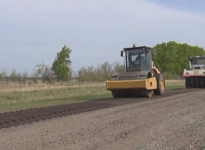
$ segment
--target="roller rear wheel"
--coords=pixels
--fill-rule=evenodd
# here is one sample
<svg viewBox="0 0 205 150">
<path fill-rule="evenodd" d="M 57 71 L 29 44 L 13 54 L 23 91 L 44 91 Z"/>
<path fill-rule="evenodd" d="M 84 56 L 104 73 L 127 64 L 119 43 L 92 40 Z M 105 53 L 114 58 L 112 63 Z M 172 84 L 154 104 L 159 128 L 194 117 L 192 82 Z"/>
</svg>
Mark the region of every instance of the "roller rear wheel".
<svg viewBox="0 0 205 150">
<path fill-rule="evenodd" d="M 197 78 L 195 78 L 195 82 L 194 85 L 195 83 L 195 88 L 199 88 L 199 79 Z"/>
<path fill-rule="evenodd" d="M 200 78 L 199 79 L 199 86 L 200 88 L 204 88 L 205 87 L 204 82 L 204 78 L 202 77 Z"/>
<path fill-rule="evenodd" d="M 154 94 L 157 95 L 163 95 L 165 90 L 165 80 L 163 75 L 161 74 L 156 74 L 154 75 L 156 78 L 157 84 L 157 88 L 158 89 L 154 90 Z"/>
<path fill-rule="evenodd" d="M 194 79 L 192 78 L 190 78 L 189 81 L 190 88 L 194 88 L 195 87 L 194 84 Z"/>
<path fill-rule="evenodd" d="M 186 88 L 190 88 L 189 79 L 190 78 L 186 78 L 185 80 L 185 84 Z"/>
</svg>

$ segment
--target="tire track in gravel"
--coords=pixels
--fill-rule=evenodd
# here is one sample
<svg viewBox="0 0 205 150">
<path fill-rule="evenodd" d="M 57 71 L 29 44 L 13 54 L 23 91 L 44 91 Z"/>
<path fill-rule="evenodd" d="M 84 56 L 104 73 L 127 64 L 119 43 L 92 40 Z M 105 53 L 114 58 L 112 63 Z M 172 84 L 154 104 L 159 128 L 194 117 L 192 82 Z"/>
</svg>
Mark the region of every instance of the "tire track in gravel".
<svg viewBox="0 0 205 150">
<path fill-rule="evenodd" d="M 195 91 L 202 90 L 202 89 L 175 89 L 171 90 L 166 90 L 165 94 L 161 96 L 153 96 L 153 98 L 123 98 L 119 99 L 107 98 L 95 101 L 82 102 L 82 103 L 69 104 L 59 105 L 55 106 L 38 108 L 22 110 L 14 112 L 0 113 L 0 129 L 3 128 L 7 128 L 11 126 L 16 126 L 22 124 L 30 123 L 48 119 L 69 115 L 81 113 L 89 111 L 92 111 L 100 109 L 113 107 L 132 103 L 142 103 L 145 101 L 153 101 L 151 100 L 172 96 L 174 92 L 174 94 L 186 93 Z"/>
<path fill-rule="evenodd" d="M 146 123 L 141 124 L 135 128 L 127 129 L 124 131 L 122 131 L 117 134 L 110 140 L 106 139 L 108 138 L 102 139 L 102 135 L 99 140 L 100 141 L 100 145 L 97 141 L 97 136 L 95 139 L 95 135 L 97 135 L 101 133 L 102 131 L 106 132 L 106 130 L 116 130 L 116 126 L 119 127 L 126 122 L 129 123 L 129 120 L 132 120 L 136 118 L 137 117 L 132 117 L 128 118 L 127 116 L 123 118 L 118 119 L 120 120 L 116 120 L 106 123 L 108 122 L 102 124 L 101 127 L 96 126 L 91 129 L 89 128 L 84 130 L 90 131 L 89 136 L 93 137 L 95 140 L 94 145 L 92 141 L 90 141 L 92 144 L 92 146 L 87 146 L 83 148 L 86 149 L 95 149 L 99 147 L 101 147 L 107 143 L 111 143 L 121 139 L 121 136 L 123 140 L 124 139 L 128 137 L 129 135 L 130 134 L 137 130 L 139 130 L 147 126 L 148 129 L 147 123 L 151 122 L 150 121 L 144 122 Z M 179 101 L 177 101 L 179 99 L 176 99 L 182 97 L 180 96 L 175 96 L 178 97 L 174 100 L 178 103 L 175 102 L 174 104 L 176 105 L 177 104 L 183 103 L 183 102 L 188 99 L 186 97 L 184 98 Z M 158 112 L 154 115 L 162 113 L 161 112 L 161 111 L 165 111 L 169 108 L 170 108 L 175 105 L 167 105 L 166 103 L 167 107 L 164 107 L 162 108 L 166 110 L 161 110 Z M 83 138 L 81 142 L 82 142 L 86 139 L 88 139 L 90 138 L 83 134 L 82 136 Z M 133 109 L 137 109 L 135 107 L 130 109 L 129 110 L 129 111 L 133 111 Z M 152 109 L 152 111 L 157 109 L 159 107 L 157 106 L 155 107 L 157 108 Z M 151 112 L 147 111 L 145 115 L 149 114 Z M 150 117 L 150 119 L 155 116 L 151 115 Z M 124 110 L 120 110 L 123 111 L 127 111 L 126 109 Z M 81 133 L 77 133 L 78 136 Z M 103 135 L 106 137 L 107 137 L 107 135 Z M 160 103 L 156 103 L 157 104 L 162 104 Z M 179 109 L 177 108 L 175 107 L 175 109 Z M 149 105 L 149 106 L 153 107 L 150 105 Z M 117 110 L 116 114 L 118 112 Z M 191 95 L 190 93 L 189 96 Z"/>
<path fill-rule="evenodd" d="M 143 129 L 147 130 L 147 128 L 149 128 L 154 125 L 161 124 L 161 121 L 162 123 L 164 119 L 158 118 L 160 119 L 156 119 L 157 117 L 155 116 L 157 116 L 163 112 L 166 114 L 167 113 L 171 113 L 181 108 L 181 105 L 177 106 L 179 107 L 174 106 L 178 104 L 184 103 L 185 99 L 186 101 L 187 99 L 185 96 L 184 98 L 179 101 L 181 102 L 174 103 L 175 105 L 174 105 L 166 104 L 167 106 L 165 107 L 161 106 L 164 108 L 157 111 L 156 111 L 155 110 L 157 109 L 152 109 L 151 111 L 155 111 L 156 112 L 154 113 L 153 112 L 150 116 L 150 111 L 151 110 L 143 110 L 147 113 L 141 114 L 141 115 L 142 119 L 144 114 L 146 116 L 146 121 L 143 120 L 143 119 L 140 121 L 144 123 L 143 124 L 137 123 L 141 125 L 135 128 L 123 128 L 124 130 L 120 132 L 113 138 L 113 142 L 116 142 L 116 138 L 117 140 L 121 140 L 121 139 L 117 137 L 121 137 L 122 134 L 127 136 L 122 136 L 123 137 L 122 140 L 126 139 L 124 138 L 129 138 L 133 133 L 134 135 L 136 131 L 140 133 L 139 134 L 144 132 Z M 89 147 L 88 149 L 95 149 L 100 146 L 94 146 L 94 148 Z M 106 145 L 106 140 L 105 143 L 102 145 Z M 176 101 L 179 99 L 175 99 Z M 152 119 L 154 116 L 154 120 Z M 139 144 L 140 144 L 139 140 L 138 143 Z M 136 117 L 131 118 L 133 119 Z M 200 95 L 197 96 L 200 97 Z M 174 108 L 174 109 L 172 108 L 173 106 Z M 108 142 L 111 143 L 111 141 Z M 177 97 L 179 98 L 178 95 Z M 143 140 L 142 142 L 144 142 Z M 153 114 L 155 115 L 152 115 Z M 138 130 L 140 131 L 137 131 Z M 101 142 L 102 144 L 102 141 Z"/>
</svg>

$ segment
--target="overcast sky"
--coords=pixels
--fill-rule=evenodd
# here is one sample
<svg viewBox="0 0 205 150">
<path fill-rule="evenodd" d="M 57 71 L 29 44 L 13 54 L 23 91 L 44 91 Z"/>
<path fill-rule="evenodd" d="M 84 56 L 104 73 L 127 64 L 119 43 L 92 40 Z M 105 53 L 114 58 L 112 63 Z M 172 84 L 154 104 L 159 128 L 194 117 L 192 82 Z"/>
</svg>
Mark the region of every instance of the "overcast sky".
<svg viewBox="0 0 205 150">
<path fill-rule="evenodd" d="M 13 68 L 23 72 L 26 68 L 30 73 L 35 65 L 41 62 L 51 65 L 57 53 L 65 44 L 72 49 L 71 59 L 72 61 L 72 67 L 75 71 L 83 66 L 97 65 L 105 61 L 114 62 L 119 61 L 123 62 L 120 53 L 123 47 L 130 47 L 134 42 L 138 46 L 146 45 L 151 47 L 159 43 L 173 40 L 182 43 L 186 43 L 205 48 L 205 13 L 204 9 L 205 5 L 205 0 L 114 0 L 32 0 L 0 0 L 0 70 L 6 68 L 9 70 Z"/>
</svg>

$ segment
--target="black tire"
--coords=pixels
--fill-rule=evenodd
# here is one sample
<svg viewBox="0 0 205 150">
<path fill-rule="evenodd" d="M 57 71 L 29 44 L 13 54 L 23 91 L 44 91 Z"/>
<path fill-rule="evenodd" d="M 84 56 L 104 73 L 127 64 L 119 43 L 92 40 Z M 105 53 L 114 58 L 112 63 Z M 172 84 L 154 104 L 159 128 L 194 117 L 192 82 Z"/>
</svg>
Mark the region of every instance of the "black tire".
<svg viewBox="0 0 205 150">
<path fill-rule="evenodd" d="M 200 78 L 199 79 L 199 86 L 200 88 L 204 88 L 204 78 L 202 77 Z"/>
<path fill-rule="evenodd" d="M 199 88 L 199 78 L 195 78 L 194 81 L 195 79 L 194 84 L 195 88 Z"/>
<path fill-rule="evenodd" d="M 189 82 L 189 78 L 185 78 L 185 86 L 186 88 L 190 88 Z"/>
<path fill-rule="evenodd" d="M 165 80 L 163 75 L 161 74 L 156 74 L 153 76 L 155 76 L 157 83 L 157 88 L 158 89 L 154 90 L 154 94 L 157 95 L 163 95 L 165 91 Z"/>
<path fill-rule="evenodd" d="M 195 87 L 194 84 L 195 86 L 194 82 L 194 78 L 189 78 L 189 82 L 190 88 L 194 88 Z"/>
</svg>

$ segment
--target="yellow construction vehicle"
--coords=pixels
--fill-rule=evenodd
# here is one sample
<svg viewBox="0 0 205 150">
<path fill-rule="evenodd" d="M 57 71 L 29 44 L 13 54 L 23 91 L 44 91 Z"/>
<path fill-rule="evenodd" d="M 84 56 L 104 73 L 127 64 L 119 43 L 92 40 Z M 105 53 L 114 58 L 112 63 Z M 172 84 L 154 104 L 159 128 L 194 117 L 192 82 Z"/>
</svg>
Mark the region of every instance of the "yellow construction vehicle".
<svg viewBox="0 0 205 150">
<path fill-rule="evenodd" d="M 127 97 L 133 96 L 146 97 L 152 97 L 153 93 L 156 95 L 162 95 L 164 94 L 165 86 L 165 80 L 163 74 L 159 72 L 159 70 L 155 67 L 153 61 L 152 63 L 151 48 L 144 46 L 140 47 L 136 47 L 133 43 L 133 47 L 128 48 L 124 48 L 124 49 L 125 50 L 121 51 L 121 56 L 122 58 L 125 52 L 125 70 L 124 72 L 120 72 L 114 73 L 109 81 L 106 81 L 106 88 L 111 91 L 114 98 Z"/>
</svg>

